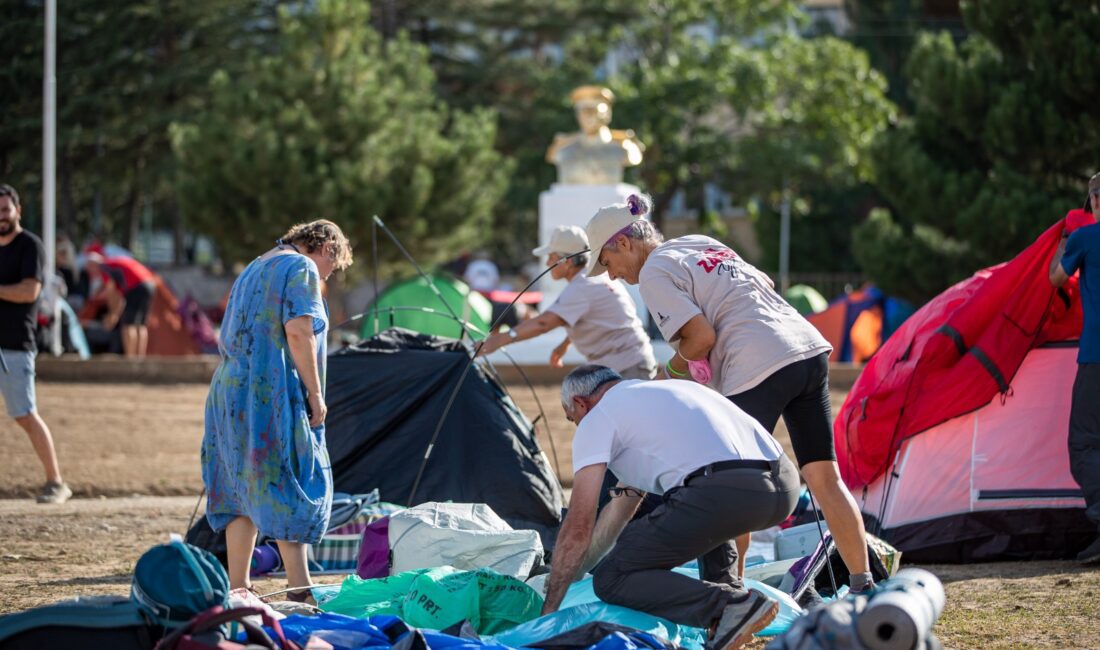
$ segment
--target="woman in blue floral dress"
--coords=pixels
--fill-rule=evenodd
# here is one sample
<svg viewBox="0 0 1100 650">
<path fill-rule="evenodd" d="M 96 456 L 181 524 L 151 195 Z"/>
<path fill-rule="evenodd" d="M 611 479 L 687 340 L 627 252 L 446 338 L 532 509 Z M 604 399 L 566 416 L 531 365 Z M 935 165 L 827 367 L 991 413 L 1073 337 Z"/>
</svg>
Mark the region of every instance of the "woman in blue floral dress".
<svg viewBox="0 0 1100 650">
<path fill-rule="evenodd" d="M 208 494 L 206 515 L 213 530 L 226 530 L 230 588 L 250 588 L 249 569 L 257 533 L 276 539 L 291 588 L 311 585 L 306 558 L 308 544 L 319 542 L 326 530 L 331 506 L 332 474 L 324 436 L 327 309 L 320 286 L 334 270 L 344 269 L 352 263 L 351 247 L 339 227 L 325 219 L 292 227 L 275 247 L 249 264 L 232 286 L 220 335 L 221 363 L 214 374 L 206 405 L 202 461 L 203 480 Z M 308 591 L 290 594 L 296 600 L 304 600 Z"/>
</svg>

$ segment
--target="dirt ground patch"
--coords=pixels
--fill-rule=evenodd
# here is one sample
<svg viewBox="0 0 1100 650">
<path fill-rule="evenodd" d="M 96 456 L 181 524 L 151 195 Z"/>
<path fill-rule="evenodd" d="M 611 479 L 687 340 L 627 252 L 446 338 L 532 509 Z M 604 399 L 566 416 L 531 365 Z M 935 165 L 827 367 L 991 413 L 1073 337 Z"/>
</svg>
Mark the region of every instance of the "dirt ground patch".
<svg viewBox="0 0 1100 650">
<path fill-rule="evenodd" d="M 12 612 L 82 594 L 127 594 L 134 562 L 150 546 L 185 530 L 201 488 L 199 454 L 206 387 L 202 385 L 75 384 L 42 382 L 38 386 L 40 410 L 55 434 L 63 471 L 79 497 L 62 506 L 40 506 L 27 499 L 42 481 L 41 469 L 23 432 L 9 419 L 0 423 L 0 441 L 6 457 L 0 482 L 0 532 L 0 613 Z M 1100 571 L 1082 569 L 1072 562 L 1032 562 L 927 567 L 944 580 L 949 604 L 936 630 L 946 647 L 979 649 L 1032 647 L 1100 649 Z M 535 388 L 551 429 L 565 484 L 571 482 L 570 441 L 574 427 L 562 416 L 555 385 Z M 518 405 L 532 418 L 537 411 L 531 391 L 517 386 L 511 389 Z M 257 585 L 262 592 L 284 587 L 280 580 L 264 580 Z M 546 435 L 539 435 L 548 456 L 552 455 Z M 340 578 L 321 576 L 319 582 L 337 582 Z M 844 396 L 834 395 L 834 409 Z M 786 445 L 785 430 L 776 433 Z"/>
</svg>

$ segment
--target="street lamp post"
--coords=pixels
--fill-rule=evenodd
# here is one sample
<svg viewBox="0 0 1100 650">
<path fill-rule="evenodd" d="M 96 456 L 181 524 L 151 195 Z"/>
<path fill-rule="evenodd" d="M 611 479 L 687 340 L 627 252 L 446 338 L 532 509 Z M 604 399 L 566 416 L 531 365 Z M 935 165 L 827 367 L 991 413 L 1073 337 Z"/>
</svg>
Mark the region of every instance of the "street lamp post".
<svg viewBox="0 0 1100 650">
<path fill-rule="evenodd" d="M 791 225 L 790 220 L 790 210 L 791 194 L 788 181 L 785 177 L 783 184 L 781 211 L 779 263 L 780 294 L 785 295 L 790 283 L 789 274 L 790 236 Z"/>
</svg>

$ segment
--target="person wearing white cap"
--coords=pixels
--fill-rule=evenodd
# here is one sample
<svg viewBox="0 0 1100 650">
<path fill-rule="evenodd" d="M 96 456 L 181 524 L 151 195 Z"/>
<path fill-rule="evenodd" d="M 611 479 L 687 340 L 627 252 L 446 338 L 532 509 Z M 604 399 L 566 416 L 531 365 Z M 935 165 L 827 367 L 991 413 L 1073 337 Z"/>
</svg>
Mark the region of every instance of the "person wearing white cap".
<svg viewBox="0 0 1100 650">
<path fill-rule="evenodd" d="M 601 208 L 585 226 L 592 250 L 587 273 L 594 277 L 604 274 L 637 286 L 664 337 L 677 351 L 663 369 L 667 378 L 693 379 L 718 391 L 773 433 L 781 414 L 790 433 L 794 454 L 812 494 L 816 496 L 840 553 L 850 573 L 853 593 L 874 589 L 869 566 L 864 525 L 858 507 L 840 477 L 833 440 L 828 381 L 828 357 L 831 347 L 821 334 L 774 290 L 773 281 L 722 243 L 707 236 L 691 235 L 666 241 L 646 217 L 650 209 L 649 198 L 631 194 L 626 203 Z M 747 535 L 736 541 L 740 549 L 748 548 Z"/>
<path fill-rule="evenodd" d="M 652 379 L 656 373 L 656 362 L 648 335 L 644 331 L 633 302 L 625 288 L 606 277 L 589 277 L 583 272 L 589 262 L 588 241 L 583 230 L 576 226 L 561 226 L 554 231 L 547 245 L 534 249 L 533 255 L 548 255 L 547 265 L 551 267 L 550 276 L 556 280 L 565 280 L 569 283 L 551 306 L 538 316 L 524 321 L 506 332 L 498 332 L 487 337 L 480 351 L 482 355 L 490 353 L 510 343 L 534 338 L 560 327 L 566 327 L 569 336 L 551 352 L 550 366 L 562 367 L 562 359 L 572 341 L 588 361 L 611 368 L 627 379 Z"/>
</svg>

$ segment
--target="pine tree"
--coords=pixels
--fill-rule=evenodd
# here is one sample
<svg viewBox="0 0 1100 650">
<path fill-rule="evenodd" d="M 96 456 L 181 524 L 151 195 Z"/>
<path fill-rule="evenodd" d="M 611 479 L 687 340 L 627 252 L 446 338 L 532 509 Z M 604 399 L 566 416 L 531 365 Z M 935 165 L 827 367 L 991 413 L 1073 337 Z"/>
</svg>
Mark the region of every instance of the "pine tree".
<svg viewBox="0 0 1100 650">
<path fill-rule="evenodd" d="M 207 104 L 188 121 L 172 125 L 172 136 L 180 167 L 179 195 L 188 220 L 199 230 L 214 235 L 226 261 L 248 259 L 264 249 L 292 223 L 324 217 L 336 221 L 360 249 L 369 239 L 372 215 L 377 214 L 425 262 L 442 259 L 482 237 L 490 212 L 503 192 L 510 167 L 492 147 L 497 130 L 491 110 L 452 111 L 437 98 L 427 49 L 400 35 L 386 42 L 369 24 L 369 7 L 356 0 L 319 0 L 306 11 L 280 10 L 273 50 L 248 57 L 239 75 L 220 71 L 211 82 Z M 389 246 L 379 248 L 393 259 L 398 253 Z"/>
<path fill-rule="evenodd" d="M 893 209 L 876 213 L 855 235 L 855 250 L 859 263 L 887 292 L 921 302 L 976 270 L 1011 258 L 1069 209 L 1082 205 L 1086 181 L 1100 166 L 1100 116 L 1094 108 L 1100 89 L 1093 51 L 1100 24 L 1100 2 L 1003 0 L 962 3 L 963 16 L 970 36 L 958 46 L 949 33 L 921 34 L 908 63 L 909 92 L 914 105 L 913 114 L 879 140 L 874 155 L 874 182 Z"/>
</svg>

